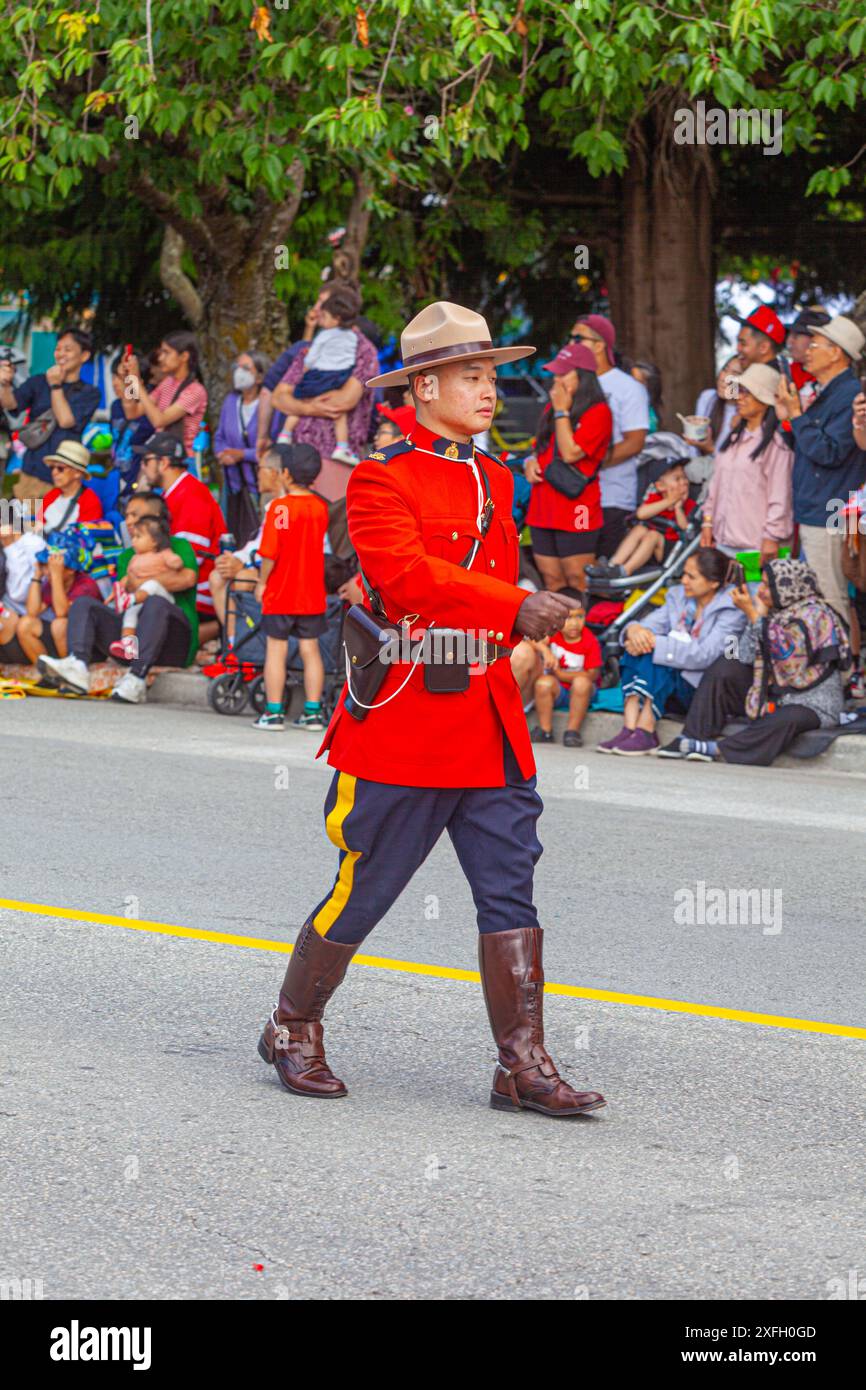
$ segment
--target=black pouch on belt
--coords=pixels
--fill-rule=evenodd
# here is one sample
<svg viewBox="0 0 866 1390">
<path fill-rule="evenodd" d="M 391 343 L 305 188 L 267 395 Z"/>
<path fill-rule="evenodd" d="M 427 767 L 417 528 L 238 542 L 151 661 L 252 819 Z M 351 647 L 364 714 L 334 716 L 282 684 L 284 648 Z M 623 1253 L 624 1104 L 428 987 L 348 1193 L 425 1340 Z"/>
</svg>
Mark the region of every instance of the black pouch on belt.
<svg viewBox="0 0 866 1390">
<path fill-rule="evenodd" d="M 355 604 L 350 607 L 344 619 L 343 635 L 348 661 L 349 691 L 346 707 L 356 720 L 362 721 L 368 712 L 364 705 L 373 705 L 389 669 L 387 649 L 392 643 L 399 642 L 401 630 L 387 619 L 381 619 L 360 605 Z"/>
<path fill-rule="evenodd" d="M 468 634 L 460 630 L 430 628 L 425 636 L 424 686 L 428 692 L 437 694 L 462 693 L 468 690 L 470 677 L 467 646 Z"/>
</svg>

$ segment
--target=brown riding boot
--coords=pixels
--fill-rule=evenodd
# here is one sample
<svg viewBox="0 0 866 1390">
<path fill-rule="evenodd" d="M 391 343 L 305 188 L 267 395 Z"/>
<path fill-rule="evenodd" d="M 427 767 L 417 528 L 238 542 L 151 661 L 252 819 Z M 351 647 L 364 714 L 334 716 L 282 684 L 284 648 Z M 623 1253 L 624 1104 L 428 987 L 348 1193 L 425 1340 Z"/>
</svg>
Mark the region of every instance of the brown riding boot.
<svg viewBox="0 0 866 1390">
<path fill-rule="evenodd" d="M 598 1109 L 607 1103 L 599 1092 L 577 1092 L 562 1079 L 544 1046 L 543 1003 L 542 928 L 527 928 L 479 934 L 479 959 L 485 998 L 492 1029 L 499 1051 L 499 1060 L 494 1076 L 490 1100 L 491 1108 L 509 1111 L 524 1108 L 555 1117 L 573 1116 Z"/>
<path fill-rule="evenodd" d="M 327 941 L 308 921 L 301 930 L 291 956 L 276 1008 L 267 1022 L 258 1044 L 258 1051 L 264 1061 L 273 1065 L 284 1088 L 298 1095 L 322 1098 L 337 1098 L 348 1094 L 345 1084 L 333 1075 L 325 1058 L 321 1020 L 326 1004 L 344 977 L 349 964 L 358 947 L 357 943 L 348 945 Z"/>
</svg>

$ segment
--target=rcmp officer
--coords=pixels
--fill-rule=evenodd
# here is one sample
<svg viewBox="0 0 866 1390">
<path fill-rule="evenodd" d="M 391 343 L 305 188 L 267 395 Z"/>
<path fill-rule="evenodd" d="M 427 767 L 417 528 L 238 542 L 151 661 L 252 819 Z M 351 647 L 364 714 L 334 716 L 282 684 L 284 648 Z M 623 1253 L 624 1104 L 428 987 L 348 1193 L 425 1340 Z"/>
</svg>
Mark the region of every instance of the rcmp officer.
<svg viewBox="0 0 866 1390">
<path fill-rule="evenodd" d="M 276 1005 L 258 1045 L 287 1090 L 307 1097 L 336 1098 L 348 1093 L 327 1065 L 323 1045 L 322 1012 L 364 939 L 400 894 L 446 829 L 473 893 L 479 930 L 479 960 L 486 1004 L 498 1052 L 490 1105 L 503 1110 L 526 1108 L 560 1118 L 594 1110 L 606 1104 L 599 1092 L 578 1092 L 562 1079 L 544 1046 L 542 936 L 532 898 L 533 868 L 541 852 L 535 825 L 542 808 L 521 697 L 509 663 L 510 648 L 524 636 L 535 640 L 559 630 L 574 600 L 549 592 L 530 594 L 518 587 L 518 536 L 511 512 L 513 480 L 507 467 L 476 449 L 471 438 L 489 427 L 496 403 L 495 366 L 532 354 L 533 347 L 494 348 L 484 318 L 460 306 L 441 301 L 423 309 L 401 334 L 403 368 L 373 379 L 366 385 L 410 384 L 418 420 L 407 439 L 373 453 L 354 470 L 347 488 L 348 529 L 376 613 L 417 633 L 432 627 L 479 635 L 481 662 L 462 683 L 411 658 L 388 666 L 374 698 L 359 706 L 350 683 L 344 689 L 320 750 L 336 770 L 325 803 L 326 832 L 340 854 L 335 883 L 301 928 Z"/>
</svg>

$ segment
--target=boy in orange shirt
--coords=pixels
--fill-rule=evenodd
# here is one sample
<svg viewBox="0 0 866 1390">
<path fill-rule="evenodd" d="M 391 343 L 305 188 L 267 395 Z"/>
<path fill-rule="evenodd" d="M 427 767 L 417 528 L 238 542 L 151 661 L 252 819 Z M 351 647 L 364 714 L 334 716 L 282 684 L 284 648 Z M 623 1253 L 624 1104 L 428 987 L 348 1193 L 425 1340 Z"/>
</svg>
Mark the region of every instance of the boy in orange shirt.
<svg viewBox="0 0 866 1390">
<path fill-rule="evenodd" d="M 269 451 L 269 461 L 280 470 L 286 494 L 272 501 L 266 511 L 260 547 L 261 575 L 255 594 L 262 604 L 262 626 L 268 640 L 264 672 L 266 708 L 253 727 L 275 731 L 284 728 L 283 701 L 285 692 L 288 638 L 296 636 L 304 671 L 305 706 L 293 726 L 314 731 L 324 729 L 321 705 L 325 674 L 317 637 L 326 629 L 326 593 L 324 571 L 324 543 L 329 517 L 327 502 L 310 489 L 322 467 L 319 452 L 308 444 L 275 444 Z"/>
</svg>

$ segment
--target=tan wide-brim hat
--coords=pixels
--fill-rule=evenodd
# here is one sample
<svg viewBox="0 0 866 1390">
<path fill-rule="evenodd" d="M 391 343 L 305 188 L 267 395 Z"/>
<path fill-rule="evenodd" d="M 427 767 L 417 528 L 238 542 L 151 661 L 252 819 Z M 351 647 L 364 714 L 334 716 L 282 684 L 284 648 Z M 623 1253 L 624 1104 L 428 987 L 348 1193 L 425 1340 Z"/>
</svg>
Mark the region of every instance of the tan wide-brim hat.
<svg viewBox="0 0 866 1390">
<path fill-rule="evenodd" d="M 774 405 L 779 384 L 781 377 L 780 373 L 767 364 L 757 364 L 752 364 L 742 373 L 734 378 L 737 388 L 743 387 L 760 402 L 768 406 Z"/>
<path fill-rule="evenodd" d="M 90 465 L 90 451 L 80 442 L 73 440 L 63 440 L 55 451 L 44 458 L 43 462 L 47 464 L 58 462 L 88 474 Z"/>
<path fill-rule="evenodd" d="M 402 367 L 367 381 L 366 387 L 386 386 L 409 383 L 411 375 L 428 368 L 481 357 L 491 359 L 497 364 L 519 360 L 532 354 L 537 350 L 531 346 L 494 347 L 486 320 L 479 314 L 453 303 L 440 301 L 426 307 L 407 325 L 401 336 Z"/>
<path fill-rule="evenodd" d="M 811 335 L 821 335 L 840 347 L 853 361 L 860 361 L 866 339 L 857 324 L 846 316 L 839 315 L 823 326 L 813 326 L 806 330 Z"/>
</svg>

